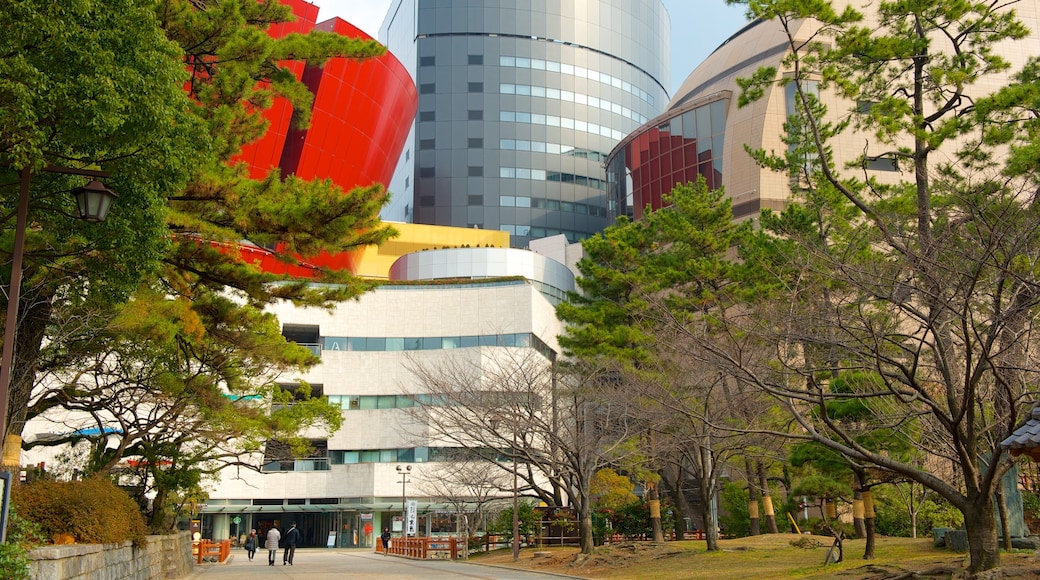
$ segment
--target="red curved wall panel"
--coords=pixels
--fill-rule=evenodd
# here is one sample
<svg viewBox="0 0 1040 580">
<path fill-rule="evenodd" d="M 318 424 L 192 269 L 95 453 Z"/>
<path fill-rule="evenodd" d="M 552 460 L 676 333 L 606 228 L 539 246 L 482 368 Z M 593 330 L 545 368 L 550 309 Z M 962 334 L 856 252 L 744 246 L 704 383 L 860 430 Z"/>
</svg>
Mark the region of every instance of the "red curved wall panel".
<svg viewBox="0 0 1040 580">
<path fill-rule="evenodd" d="M 293 111 L 285 99 L 279 99 L 263 113 L 269 122 L 269 129 L 263 138 L 245 147 L 235 160 L 247 163 L 251 178 L 263 178 L 277 165 L 283 176 L 294 175 L 307 180 L 328 178 L 345 190 L 377 183 L 388 186 L 417 111 L 418 97 L 415 85 L 405 67 L 389 52 L 382 56 L 361 61 L 342 58 L 328 59 L 322 67 L 306 66 L 300 62 L 285 63 L 308 87 L 314 96 L 310 127 L 306 129 L 292 129 L 289 125 Z M 326 31 L 354 38 L 371 39 L 368 35 L 346 21 L 336 18 L 315 25 L 317 7 L 301 0 L 282 0 L 283 4 L 291 6 L 297 18 L 295 22 L 271 27 L 268 33 L 277 39 L 291 32 Z M 305 260 L 313 265 L 356 272 L 361 251 L 329 255 L 325 253 Z"/>
</svg>

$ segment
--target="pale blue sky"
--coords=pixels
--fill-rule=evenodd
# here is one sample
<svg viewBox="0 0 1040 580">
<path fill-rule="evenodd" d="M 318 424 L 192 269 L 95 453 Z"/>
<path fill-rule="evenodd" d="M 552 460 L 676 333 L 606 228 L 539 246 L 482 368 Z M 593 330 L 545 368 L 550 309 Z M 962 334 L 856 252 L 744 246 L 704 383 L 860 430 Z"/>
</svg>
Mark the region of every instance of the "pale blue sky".
<svg viewBox="0 0 1040 580">
<path fill-rule="evenodd" d="M 723 0 L 663 0 L 669 12 L 671 21 L 671 77 L 668 88 L 671 97 L 695 66 L 702 61 L 720 44 L 745 24 L 743 7 L 727 6 Z M 322 21 L 337 16 L 354 24 L 375 38 L 391 0 L 308 0 L 320 7 L 318 20 Z"/>
</svg>

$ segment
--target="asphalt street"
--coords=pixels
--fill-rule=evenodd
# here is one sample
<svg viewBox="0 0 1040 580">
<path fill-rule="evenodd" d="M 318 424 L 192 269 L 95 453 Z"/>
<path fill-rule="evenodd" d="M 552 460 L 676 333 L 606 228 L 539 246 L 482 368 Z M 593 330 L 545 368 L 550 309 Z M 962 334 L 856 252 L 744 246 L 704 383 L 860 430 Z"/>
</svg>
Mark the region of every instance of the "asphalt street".
<svg viewBox="0 0 1040 580">
<path fill-rule="evenodd" d="M 229 561 L 223 564 L 199 564 L 189 579 L 194 580 L 257 580 L 262 578 L 310 580 L 322 580 L 363 578 L 433 580 L 462 579 L 477 580 L 559 580 L 562 576 L 467 563 L 438 560 L 414 560 L 374 553 L 370 550 L 300 549 L 296 552 L 293 566 L 283 566 L 279 550 L 275 566 L 267 566 L 267 551 L 259 550 L 252 561 L 248 560 L 244 551 L 239 548 L 234 550 Z"/>
</svg>

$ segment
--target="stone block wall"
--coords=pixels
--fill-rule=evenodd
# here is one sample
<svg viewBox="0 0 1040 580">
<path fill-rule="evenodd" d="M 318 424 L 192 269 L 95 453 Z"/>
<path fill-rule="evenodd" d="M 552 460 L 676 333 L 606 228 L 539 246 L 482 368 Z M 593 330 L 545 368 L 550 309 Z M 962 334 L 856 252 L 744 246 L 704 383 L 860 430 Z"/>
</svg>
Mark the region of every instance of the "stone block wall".
<svg viewBox="0 0 1040 580">
<path fill-rule="evenodd" d="M 191 532 L 182 532 L 172 535 L 147 537 L 145 546 L 138 548 L 128 542 L 117 544 L 97 544 L 49 546 L 30 551 L 30 573 L 35 580 L 159 580 L 184 578 L 193 571 Z"/>
</svg>

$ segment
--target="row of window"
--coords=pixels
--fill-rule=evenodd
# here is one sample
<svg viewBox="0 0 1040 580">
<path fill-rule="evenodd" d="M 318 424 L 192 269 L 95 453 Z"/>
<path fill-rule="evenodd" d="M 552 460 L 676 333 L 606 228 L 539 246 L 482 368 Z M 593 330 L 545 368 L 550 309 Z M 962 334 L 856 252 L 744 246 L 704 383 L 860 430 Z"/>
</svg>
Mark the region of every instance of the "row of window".
<svg viewBox="0 0 1040 580">
<path fill-rule="evenodd" d="M 330 452 L 331 463 L 338 465 L 344 464 L 405 462 L 414 463 L 451 460 L 459 455 L 461 448 L 421 447 L 414 448 L 403 448 L 364 450 L 334 450 Z"/>
<path fill-rule="evenodd" d="M 625 137 L 625 133 L 621 131 L 589 122 L 563 117 L 522 112 L 500 111 L 500 121 L 550 126 L 571 129 L 605 137 L 620 141 Z"/>
<path fill-rule="evenodd" d="M 604 73 L 582 67 L 554 61 L 508 56 L 500 56 L 499 66 L 504 67 L 511 67 L 538 70 L 542 70 L 580 77 L 595 81 L 620 89 L 636 96 L 642 100 L 652 105 L 655 103 L 652 95 L 628 82 Z"/>
<path fill-rule="evenodd" d="M 535 348 L 538 352 L 551 359 L 555 358 L 553 351 L 540 339 L 532 333 L 510 333 L 506 334 L 435 337 L 323 337 L 322 348 L 327 351 L 349 351 L 370 352 L 393 351 L 444 350 L 461 348 L 484 347 L 522 347 Z"/>
<path fill-rule="evenodd" d="M 560 211 L 602 217 L 607 217 L 606 208 L 587 204 L 521 196 L 500 196 L 499 206 L 504 207 L 512 207 L 545 209 L 553 211 Z"/>
<path fill-rule="evenodd" d="M 571 146 L 554 143 L 521 140 L 505 139 L 501 139 L 499 145 L 501 150 L 513 150 L 539 152 L 553 154 L 557 154 L 585 159 L 598 162 L 605 162 L 608 156 L 606 153 L 585 149 L 576 148 Z"/>
<path fill-rule="evenodd" d="M 487 346 L 530 347 L 535 337 L 529 333 L 513 333 L 511 334 L 438 337 L 323 337 L 323 349 L 333 351 L 394 351 L 439 350 Z"/>
<path fill-rule="evenodd" d="M 538 181 L 546 181 L 566 183 L 572 183 L 583 186 L 603 190 L 607 189 L 605 180 L 575 174 L 558 172 L 546 172 L 545 170 L 524 168 L 500 167 L 499 177 L 505 179 L 528 179 Z"/>
<path fill-rule="evenodd" d="M 328 403 L 339 406 L 342 410 L 376 410 L 387 409 L 410 408 L 420 405 L 434 405 L 443 403 L 428 394 L 420 394 L 416 395 L 328 395 Z"/>
<path fill-rule="evenodd" d="M 536 227 L 525 225 L 501 224 L 498 230 L 507 232 L 512 235 L 535 238 L 536 239 L 559 235 L 564 235 L 569 243 L 576 243 L 591 237 L 590 233 L 559 229 Z M 563 300 L 562 297 L 557 300 Z"/>
<path fill-rule="evenodd" d="M 569 91 L 552 88 L 528 85 L 500 84 L 500 93 L 539 97 L 585 105 L 614 113 L 642 124 L 646 122 L 648 118 L 624 106 L 599 98 Z"/>
</svg>

